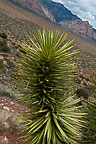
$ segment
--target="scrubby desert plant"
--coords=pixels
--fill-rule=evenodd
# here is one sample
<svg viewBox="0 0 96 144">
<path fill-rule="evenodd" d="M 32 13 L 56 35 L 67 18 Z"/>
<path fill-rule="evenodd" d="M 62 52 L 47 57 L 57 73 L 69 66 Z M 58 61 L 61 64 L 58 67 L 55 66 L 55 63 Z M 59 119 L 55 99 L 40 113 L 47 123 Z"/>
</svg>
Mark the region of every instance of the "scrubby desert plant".
<svg viewBox="0 0 96 144">
<path fill-rule="evenodd" d="M 5 66 L 4 65 L 3 59 L 0 59 L 0 70 L 4 71 L 5 70 Z"/>
<path fill-rule="evenodd" d="M 0 51 L 6 52 L 10 52 L 10 49 L 7 45 L 7 40 L 5 39 L 3 39 L 0 45 Z"/>
<path fill-rule="evenodd" d="M 3 39 L 7 39 L 7 34 L 3 32 L 4 33 L 0 33 L 0 37 L 5 38 Z"/>
<path fill-rule="evenodd" d="M 76 93 L 79 98 L 88 99 L 89 94 L 88 94 L 87 90 L 84 89 L 84 88 L 80 88 L 76 90 Z"/>
<path fill-rule="evenodd" d="M 8 85 L 3 83 L 4 82 L 0 82 L 0 96 L 4 96 L 9 97 L 14 99 L 15 97 L 15 95 L 13 93 L 14 90 L 9 86 Z"/>
<path fill-rule="evenodd" d="M 10 48 L 5 44 L 2 46 L 0 46 L 0 51 L 6 52 L 9 53 L 10 52 Z"/>
<path fill-rule="evenodd" d="M 21 45 L 20 60 L 17 60 L 16 67 L 16 72 L 14 76 L 14 84 L 16 88 L 19 92 L 19 100 L 25 103 L 28 109 L 28 111 L 24 113 L 23 118 L 26 121 L 23 125 L 24 131 L 26 135 L 25 138 L 27 143 L 36 144 L 74 144 L 78 143 L 78 139 L 80 138 L 80 132 L 79 130 L 82 125 L 80 120 L 84 113 L 76 112 L 79 107 L 74 106 L 81 100 L 79 99 L 74 99 L 74 93 L 71 89 L 73 86 L 73 80 L 76 73 L 77 65 L 72 61 L 76 58 L 75 56 L 78 52 L 78 50 L 71 51 L 73 47 L 72 44 L 73 41 L 64 43 L 67 37 L 67 34 L 63 34 L 60 36 L 59 32 L 55 32 L 42 30 L 42 31 L 37 30 L 37 31 L 34 35 L 36 42 L 35 44 L 32 39 L 28 36 L 27 44 Z"/>
</svg>

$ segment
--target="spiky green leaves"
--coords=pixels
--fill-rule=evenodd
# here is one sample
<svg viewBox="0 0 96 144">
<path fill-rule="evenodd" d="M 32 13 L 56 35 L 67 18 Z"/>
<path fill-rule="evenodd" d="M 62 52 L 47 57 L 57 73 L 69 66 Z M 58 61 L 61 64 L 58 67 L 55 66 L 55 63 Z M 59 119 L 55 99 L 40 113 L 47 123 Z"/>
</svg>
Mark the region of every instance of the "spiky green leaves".
<svg viewBox="0 0 96 144">
<path fill-rule="evenodd" d="M 80 101 L 80 99 L 75 100 L 71 97 L 63 101 L 64 107 L 58 111 L 53 111 L 53 112 L 47 109 L 38 111 L 39 112 L 35 113 L 35 117 L 33 118 L 31 122 L 28 122 L 23 125 L 25 133 L 27 133 L 26 142 L 34 144 L 48 144 L 46 143 L 53 144 L 58 144 L 69 143 L 76 144 L 80 135 L 79 130 L 82 125 L 83 121 L 81 120 L 80 120 L 84 114 L 85 113 L 76 113 L 75 111 L 80 108 L 82 107 L 80 106 L 77 107 L 72 105 L 78 104 L 76 103 Z"/>
<path fill-rule="evenodd" d="M 79 129 L 81 126 L 81 122 L 80 118 L 84 115 L 81 113 L 77 113 L 77 107 L 73 106 L 77 104 L 80 100 L 79 99 L 75 100 L 72 92 L 69 93 L 71 87 L 72 87 L 74 76 L 76 73 L 76 65 L 73 60 L 76 59 L 75 54 L 77 54 L 79 50 L 73 50 L 72 41 L 65 43 L 66 37 L 67 39 L 67 34 L 63 34 L 60 36 L 58 32 L 46 31 L 44 30 L 40 31 L 38 29 L 34 36 L 36 43 L 34 43 L 32 39 L 28 36 L 27 44 L 21 46 L 21 51 L 20 55 L 21 59 L 17 65 L 18 69 L 18 73 L 15 80 L 17 88 L 21 94 L 19 98 L 22 101 L 27 104 L 28 110 L 27 114 L 23 116 L 26 120 L 26 124 L 24 124 L 25 129 L 24 130 L 27 135 L 26 140 L 28 143 L 37 144 L 58 144 L 71 143 L 75 144 L 79 133 Z"/>
<path fill-rule="evenodd" d="M 96 72 L 94 72 L 93 75 L 93 82 L 96 87 Z"/>
<path fill-rule="evenodd" d="M 84 128 L 82 130 L 82 136 L 83 134 L 81 143 L 84 144 L 95 144 L 96 142 L 96 99 L 95 98 L 91 98 L 88 100 L 89 101 L 84 104 L 85 108 L 86 109 L 84 109 L 87 114 L 85 118 L 86 123 Z"/>
</svg>

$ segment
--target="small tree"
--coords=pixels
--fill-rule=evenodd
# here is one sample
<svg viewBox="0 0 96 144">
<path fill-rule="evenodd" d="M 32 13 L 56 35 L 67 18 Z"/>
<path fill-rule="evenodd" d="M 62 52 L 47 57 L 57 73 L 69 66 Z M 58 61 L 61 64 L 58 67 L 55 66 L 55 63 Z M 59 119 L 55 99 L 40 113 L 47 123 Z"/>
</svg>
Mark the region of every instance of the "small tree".
<svg viewBox="0 0 96 144">
<path fill-rule="evenodd" d="M 77 107 L 75 106 L 81 99 L 74 99 L 73 91 L 71 91 L 73 84 L 74 74 L 75 76 L 77 67 L 73 60 L 77 57 L 73 56 L 78 53 L 78 50 L 71 51 L 73 47 L 72 44 L 73 41 L 65 43 L 63 42 L 67 39 L 67 34 L 62 34 L 60 38 L 59 32 L 55 32 L 42 30 L 42 31 L 37 30 L 37 31 L 34 35 L 36 42 L 35 44 L 29 36 L 28 37 L 27 44 L 21 45 L 20 50 L 21 48 L 20 58 L 15 69 L 19 71 L 16 73 L 15 82 L 16 87 L 19 91 L 20 95 L 19 100 L 23 101 L 26 105 L 28 109 L 23 115 L 23 119 L 25 119 L 25 122 L 23 126 L 25 134 L 26 134 L 25 138 L 27 143 L 38 144 L 65 144 L 69 143 L 76 144 L 80 135 L 79 129 L 80 129 L 81 125 L 82 127 L 80 118 L 84 115 L 75 111 L 81 106 Z"/>
</svg>

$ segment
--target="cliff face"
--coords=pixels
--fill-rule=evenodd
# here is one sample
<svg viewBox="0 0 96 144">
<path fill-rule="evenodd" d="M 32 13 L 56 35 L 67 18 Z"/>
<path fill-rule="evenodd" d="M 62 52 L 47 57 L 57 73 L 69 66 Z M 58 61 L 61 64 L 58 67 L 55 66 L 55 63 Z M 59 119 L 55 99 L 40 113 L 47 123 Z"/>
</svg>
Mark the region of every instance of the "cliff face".
<svg viewBox="0 0 96 144">
<path fill-rule="evenodd" d="M 44 17 L 47 18 L 53 22 L 58 22 L 56 23 L 66 20 L 75 20 L 80 19 L 77 16 L 72 14 L 71 11 L 64 7 L 63 4 L 58 3 L 54 2 L 51 0 L 7 0 L 17 5 L 30 11 L 34 12 L 39 15 Z"/>
<path fill-rule="evenodd" d="M 42 4 L 41 0 L 7 0 L 25 9 L 27 9 L 27 10 L 35 13 L 46 18 L 47 18 L 53 22 L 55 22 L 55 21 L 54 17 L 51 13 L 47 8 L 48 7 L 46 7 Z"/>
<path fill-rule="evenodd" d="M 17 5 L 30 11 L 37 12 L 35 13 L 39 14 L 43 16 L 44 15 L 42 9 L 40 5 L 40 2 L 37 0 L 7 0 Z"/>
<path fill-rule="evenodd" d="M 51 12 L 54 17 L 56 22 L 64 28 L 68 29 L 68 30 L 73 32 L 74 33 L 95 43 L 96 43 L 96 32 L 90 25 L 88 21 L 83 21 L 75 15 L 72 14 L 71 11 L 70 11 L 61 4 L 59 3 L 54 2 L 51 0 L 41 0 L 44 6 L 46 6 L 49 11 Z"/>
<path fill-rule="evenodd" d="M 71 11 L 64 7 L 62 4 L 54 2 L 51 0 L 7 0 L 14 3 L 19 6 L 28 10 L 35 13 L 48 19 L 53 22 L 58 24 L 72 32 L 84 38 L 86 38 L 86 39 L 96 43 L 96 30 L 93 29 L 88 22 L 89 21 L 83 21 L 75 15 L 72 14 Z"/>
<path fill-rule="evenodd" d="M 64 7 L 63 4 L 58 3 L 54 2 L 51 0 L 41 0 L 43 5 L 47 7 L 47 9 L 51 12 L 55 19 L 57 23 L 61 21 L 68 20 L 78 20 L 79 18 L 75 15 L 72 14 L 71 11 Z"/>
<path fill-rule="evenodd" d="M 71 21 L 65 21 L 59 22 L 60 25 L 65 28 L 73 32 L 82 37 L 90 39 L 94 41 L 96 41 L 96 33 L 92 27 L 92 25 L 91 27 L 88 21 L 77 20 L 73 20 Z"/>
</svg>

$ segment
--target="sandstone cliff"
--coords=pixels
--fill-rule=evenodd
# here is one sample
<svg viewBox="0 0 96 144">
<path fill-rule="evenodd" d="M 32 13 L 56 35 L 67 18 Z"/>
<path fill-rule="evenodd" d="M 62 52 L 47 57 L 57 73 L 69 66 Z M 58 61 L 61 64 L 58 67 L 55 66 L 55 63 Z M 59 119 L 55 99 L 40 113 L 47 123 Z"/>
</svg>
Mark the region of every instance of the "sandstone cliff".
<svg viewBox="0 0 96 144">
<path fill-rule="evenodd" d="M 89 23 L 88 21 L 83 21 L 79 19 L 79 20 L 65 21 L 59 22 L 60 25 L 65 28 L 71 31 L 80 36 L 84 38 L 93 40 L 95 43 L 96 39 L 96 33 L 92 27 Z"/>
</svg>

